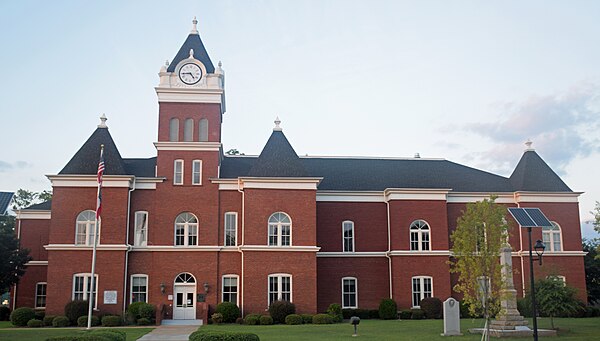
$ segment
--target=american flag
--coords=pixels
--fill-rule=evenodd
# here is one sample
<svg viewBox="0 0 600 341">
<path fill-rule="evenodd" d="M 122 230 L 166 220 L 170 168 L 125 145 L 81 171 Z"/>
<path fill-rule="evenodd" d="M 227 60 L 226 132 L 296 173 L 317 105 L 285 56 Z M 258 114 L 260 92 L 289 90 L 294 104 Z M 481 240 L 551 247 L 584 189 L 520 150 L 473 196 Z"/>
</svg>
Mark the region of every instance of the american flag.
<svg viewBox="0 0 600 341">
<path fill-rule="evenodd" d="M 103 156 L 103 150 L 104 146 L 102 144 L 101 148 L 100 159 L 98 165 L 97 175 L 98 189 L 97 205 L 96 212 L 96 219 L 99 219 L 101 214 L 102 204 L 102 180 L 105 167 Z"/>
</svg>

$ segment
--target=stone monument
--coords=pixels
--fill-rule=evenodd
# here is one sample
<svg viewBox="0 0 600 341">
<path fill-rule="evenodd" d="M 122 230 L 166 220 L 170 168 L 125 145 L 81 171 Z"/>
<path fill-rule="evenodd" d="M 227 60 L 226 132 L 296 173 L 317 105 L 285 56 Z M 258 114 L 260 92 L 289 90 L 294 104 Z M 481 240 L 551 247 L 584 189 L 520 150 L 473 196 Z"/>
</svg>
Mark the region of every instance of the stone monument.
<svg viewBox="0 0 600 341">
<path fill-rule="evenodd" d="M 463 335 L 460 331 L 460 315 L 459 302 L 450 296 L 443 304 L 444 328 L 444 332 L 441 336 L 452 336 Z"/>
</svg>

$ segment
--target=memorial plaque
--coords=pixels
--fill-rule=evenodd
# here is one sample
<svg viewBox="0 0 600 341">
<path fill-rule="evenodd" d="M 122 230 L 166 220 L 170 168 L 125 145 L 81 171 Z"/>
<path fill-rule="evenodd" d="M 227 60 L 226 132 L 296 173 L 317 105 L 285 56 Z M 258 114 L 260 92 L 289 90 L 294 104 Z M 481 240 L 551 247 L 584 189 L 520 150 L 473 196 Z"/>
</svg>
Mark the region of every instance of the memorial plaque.
<svg viewBox="0 0 600 341">
<path fill-rule="evenodd" d="M 104 304 L 117 304 L 117 291 L 112 290 L 110 291 L 104 291 Z"/>
<path fill-rule="evenodd" d="M 205 302 L 205 294 L 202 294 L 198 293 L 197 296 L 197 302 Z"/>
</svg>

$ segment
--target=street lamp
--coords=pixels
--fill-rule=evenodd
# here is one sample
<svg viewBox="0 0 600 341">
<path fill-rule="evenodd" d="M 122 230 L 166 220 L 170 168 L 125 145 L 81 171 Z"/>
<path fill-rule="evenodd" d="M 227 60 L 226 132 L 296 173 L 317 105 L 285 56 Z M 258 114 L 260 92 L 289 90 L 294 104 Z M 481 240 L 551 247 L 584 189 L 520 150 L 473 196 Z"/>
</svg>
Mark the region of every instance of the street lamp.
<svg viewBox="0 0 600 341">
<path fill-rule="evenodd" d="M 538 341 L 537 315 L 537 311 L 535 293 L 535 284 L 533 262 L 534 260 L 532 250 L 535 249 L 536 255 L 539 257 L 535 260 L 539 260 L 540 267 L 542 264 L 542 258 L 545 248 L 545 246 L 541 240 L 537 240 L 535 246 L 532 245 L 531 238 L 532 227 L 527 227 L 528 231 L 529 251 L 530 272 L 531 288 L 531 295 L 533 322 L 533 335 L 534 341 Z"/>
</svg>

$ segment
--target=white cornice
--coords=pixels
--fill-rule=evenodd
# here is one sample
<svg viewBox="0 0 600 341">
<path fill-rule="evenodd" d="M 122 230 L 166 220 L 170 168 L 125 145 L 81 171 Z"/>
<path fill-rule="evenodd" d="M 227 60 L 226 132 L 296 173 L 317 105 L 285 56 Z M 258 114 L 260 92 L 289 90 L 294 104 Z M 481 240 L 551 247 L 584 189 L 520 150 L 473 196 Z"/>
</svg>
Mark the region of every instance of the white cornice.
<svg viewBox="0 0 600 341">
<path fill-rule="evenodd" d="M 236 179 L 225 179 L 211 178 L 213 179 L 208 179 L 212 182 L 210 183 L 218 184 L 219 188 L 219 190 L 238 190 L 239 188 L 238 180 Z"/>
<path fill-rule="evenodd" d="M 218 142 L 154 142 L 154 145 L 158 151 L 162 150 L 171 151 L 220 151 L 222 144 Z"/>
<path fill-rule="evenodd" d="M 382 202 L 386 202 L 382 191 L 351 192 L 337 191 L 317 191 L 316 201 L 321 202 Z"/>
<path fill-rule="evenodd" d="M 387 252 L 383 251 L 381 252 L 319 252 L 317 253 L 317 257 L 324 258 L 337 258 L 341 257 L 344 258 L 367 257 L 385 257 Z"/>
<path fill-rule="evenodd" d="M 301 190 L 316 190 L 318 185 L 323 178 L 321 177 L 304 177 L 298 178 L 276 177 L 242 177 L 240 178 L 242 189 L 278 189 Z"/>
<path fill-rule="evenodd" d="M 390 252 L 391 257 L 392 256 L 450 256 L 451 252 L 448 250 L 442 250 L 422 251 L 400 250 L 394 250 Z"/>
<path fill-rule="evenodd" d="M 96 175 L 46 175 L 51 182 L 53 187 L 97 187 L 98 185 Z M 122 187 L 129 188 L 132 184 L 134 176 L 110 175 L 104 175 L 102 187 Z"/>
<path fill-rule="evenodd" d="M 577 203 L 578 201 L 578 197 L 584 192 L 533 192 L 519 191 L 515 192 L 515 196 L 516 202 L 568 202 Z"/>
<path fill-rule="evenodd" d="M 155 88 L 159 102 L 191 103 L 210 103 L 221 104 L 223 100 L 224 89 L 193 88 L 179 87 L 170 88 L 157 87 Z"/>
<path fill-rule="evenodd" d="M 92 246 L 77 245 L 71 244 L 49 244 L 44 246 L 45 249 L 49 251 L 92 251 Z M 128 248 L 128 246 L 124 244 L 97 244 L 97 250 L 102 251 L 126 251 Z"/>
<path fill-rule="evenodd" d="M 148 190 L 148 189 L 152 190 L 156 189 L 156 184 L 159 183 L 163 182 L 167 179 L 163 177 L 149 178 L 137 178 L 136 176 L 135 182 L 135 186 L 134 186 L 136 190 Z"/>
<path fill-rule="evenodd" d="M 152 251 L 167 252 L 190 251 L 220 251 L 222 247 L 218 246 L 184 246 L 162 245 L 153 245 L 149 246 L 140 247 L 136 246 L 132 247 L 132 251 L 146 251 L 144 252 Z"/>
<path fill-rule="evenodd" d="M 468 203 L 482 201 L 485 199 L 489 199 L 491 194 L 497 196 L 495 203 L 510 204 L 515 203 L 514 199 L 514 195 L 512 192 L 508 193 L 489 193 L 467 192 L 450 192 L 447 199 L 448 203 Z"/>
<path fill-rule="evenodd" d="M 587 252 L 581 251 L 561 251 L 557 252 L 545 252 L 543 253 L 543 257 L 552 257 L 571 256 L 584 256 L 588 253 Z M 527 257 L 529 256 L 529 252 L 528 250 L 525 250 L 521 251 L 511 252 L 512 256 L 522 256 Z M 536 254 L 534 253 L 533 257 L 536 257 Z"/>
<path fill-rule="evenodd" d="M 154 252 L 152 251 L 161 252 L 212 252 L 221 251 L 230 252 L 245 251 L 258 251 L 281 252 L 317 252 L 321 248 L 316 246 L 277 246 L 255 245 L 248 245 L 237 247 L 233 246 L 229 247 L 212 245 L 206 246 L 182 246 L 160 245 L 154 245 L 152 246 L 137 247 L 133 246 L 131 250 L 135 252 L 141 251 L 142 252 Z"/>
<path fill-rule="evenodd" d="M 447 201 L 447 195 L 452 189 L 425 189 L 403 188 L 389 188 L 384 190 L 384 195 L 387 200 L 440 200 Z"/>
<path fill-rule="evenodd" d="M 321 248 L 317 246 L 276 246 L 254 245 L 245 245 L 238 248 L 243 251 L 253 251 L 284 252 L 318 252 Z"/>
<path fill-rule="evenodd" d="M 17 219 L 22 220 L 46 220 L 51 219 L 51 211 L 49 210 L 34 210 L 26 209 L 24 210 L 16 210 L 15 212 L 17 215 Z"/>
<path fill-rule="evenodd" d="M 44 261 L 30 261 L 25 264 L 27 266 L 46 266 L 48 265 L 48 261 L 46 260 Z"/>
</svg>

